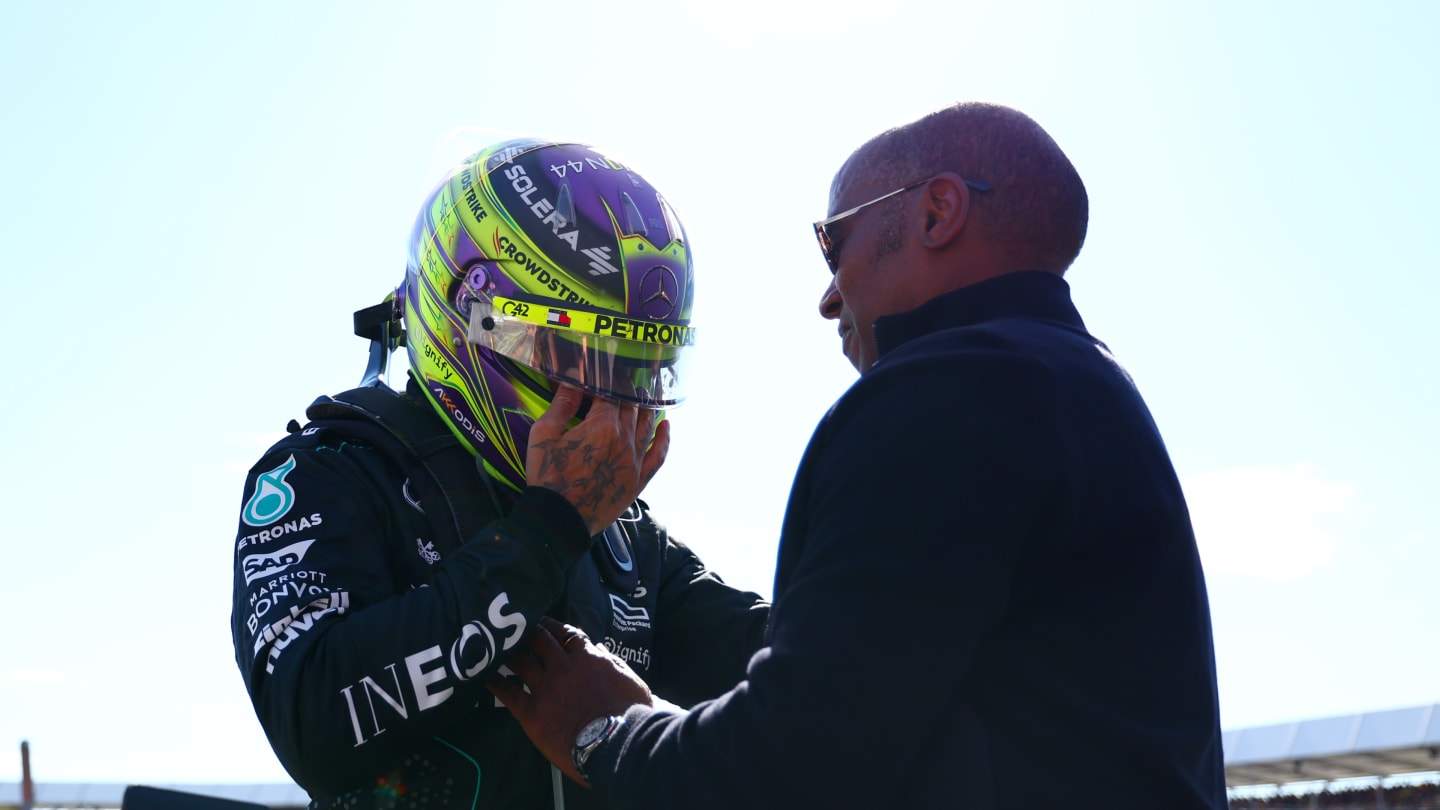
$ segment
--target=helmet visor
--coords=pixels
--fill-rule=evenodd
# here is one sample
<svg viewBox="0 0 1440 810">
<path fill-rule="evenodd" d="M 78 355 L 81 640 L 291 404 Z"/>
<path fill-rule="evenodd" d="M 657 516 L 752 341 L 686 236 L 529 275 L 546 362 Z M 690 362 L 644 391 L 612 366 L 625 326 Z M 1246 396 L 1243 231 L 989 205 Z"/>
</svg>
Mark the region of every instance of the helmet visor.
<svg viewBox="0 0 1440 810">
<path fill-rule="evenodd" d="M 619 315 L 497 297 L 473 301 L 468 324 L 468 341 L 536 370 L 553 379 L 578 386 L 593 395 L 656 409 L 672 407 L 681 403 L 695 336 L 692 326 L 629 318 Z"/>
</svg>

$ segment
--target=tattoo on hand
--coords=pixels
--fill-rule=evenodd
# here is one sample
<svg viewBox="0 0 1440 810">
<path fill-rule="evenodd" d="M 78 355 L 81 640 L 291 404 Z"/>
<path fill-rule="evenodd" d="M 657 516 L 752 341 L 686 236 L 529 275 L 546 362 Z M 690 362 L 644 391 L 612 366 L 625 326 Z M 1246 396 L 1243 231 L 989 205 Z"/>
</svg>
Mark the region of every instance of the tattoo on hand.
<svg viewBox="0 0 1440 810">
<path fill-rule="evenodd" d="M 601 465 L 596 463 L 595 447 L 576 440 L 551 439 L 540 442 L 534 448 L 540 450 L 538 475 L 543 479 L 554 473 L 560 474 L 554 484 L 557 489 L 568 497 L 572 497 L 577 506 L 595 508 L 606 505 L 613 506 L 625 499 L 625 485 L 618 475 L 614 465 Z M 565 475 L 567 469 L 573 462 L 577 453 L 584 465 L 581 476 L 570 478 Z"/>
</svg>

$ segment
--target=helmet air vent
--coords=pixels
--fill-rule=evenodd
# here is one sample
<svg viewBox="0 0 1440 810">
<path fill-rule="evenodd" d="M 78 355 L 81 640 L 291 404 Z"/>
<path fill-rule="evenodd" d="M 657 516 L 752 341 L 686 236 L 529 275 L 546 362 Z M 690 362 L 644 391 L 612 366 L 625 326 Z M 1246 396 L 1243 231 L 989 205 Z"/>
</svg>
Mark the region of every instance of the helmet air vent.
<svg viewBox="0 0 1440 810">
<path fill-rule="evenodd" d="M 628 193 L 621 192 L 621 206 L 625 221 L 624 232 L 628 235 L 635 235 L 648 236 L 648 231 L 643 217 L 637 206 Z"/>
<path fill-rule="evenodd" d="M 683 228 L 681 227 L 679 218 L 665 198 L 657 195 L 658 203 L 659 201 L 664 220 L 665 226 L 668 232 L 669 238 L 683 244 L 685 240 Z"/>
<path fill-rule="evenodd" d="M 576 214 L 569 183 L 562 184 L 558 192 L 555 206 L 557 214 L 564 219 L 562 226 L 571 226 L 578 221 Z"/>
</svg>

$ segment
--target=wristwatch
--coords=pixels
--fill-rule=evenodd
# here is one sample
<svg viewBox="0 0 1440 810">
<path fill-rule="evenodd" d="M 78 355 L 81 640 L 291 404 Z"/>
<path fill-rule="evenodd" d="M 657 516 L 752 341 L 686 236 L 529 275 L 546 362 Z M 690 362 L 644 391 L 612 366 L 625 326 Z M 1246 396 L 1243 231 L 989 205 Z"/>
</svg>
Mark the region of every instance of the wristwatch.
<svg viewBox="0 0 1440 810">
<path fill-rule="evenodd" d="M 588 759 L 595 749 L 624 724 L 624 716 L 601 716 L 586 724 L 578 734 L 572 752 L 572 763 L 586 783 L 590 781 L 585 769 Z"/>
</svg>

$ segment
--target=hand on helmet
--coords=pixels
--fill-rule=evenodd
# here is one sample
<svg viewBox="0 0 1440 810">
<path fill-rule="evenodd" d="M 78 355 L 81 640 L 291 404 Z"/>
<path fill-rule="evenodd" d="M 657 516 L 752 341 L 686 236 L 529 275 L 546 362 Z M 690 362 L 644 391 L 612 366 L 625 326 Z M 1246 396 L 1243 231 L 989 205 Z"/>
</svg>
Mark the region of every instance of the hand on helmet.
<svg viewBox="0 0 1440 810">
<path fill-rule="evenodd" d="M 669 446 L 669 422 L 663 419 L 656 425 L 656 411 L 595 397 L 584 420 L 573 427 L 568 427 L 585 397 L 579 388 L 560 384 L 548 409 L 531 427 L 526 458 L 526 484 L 545 487 L 559 493 L 579 511 L 593 537 L 617 519 L 635 499 L 664 462 Z"/>
</svg>

